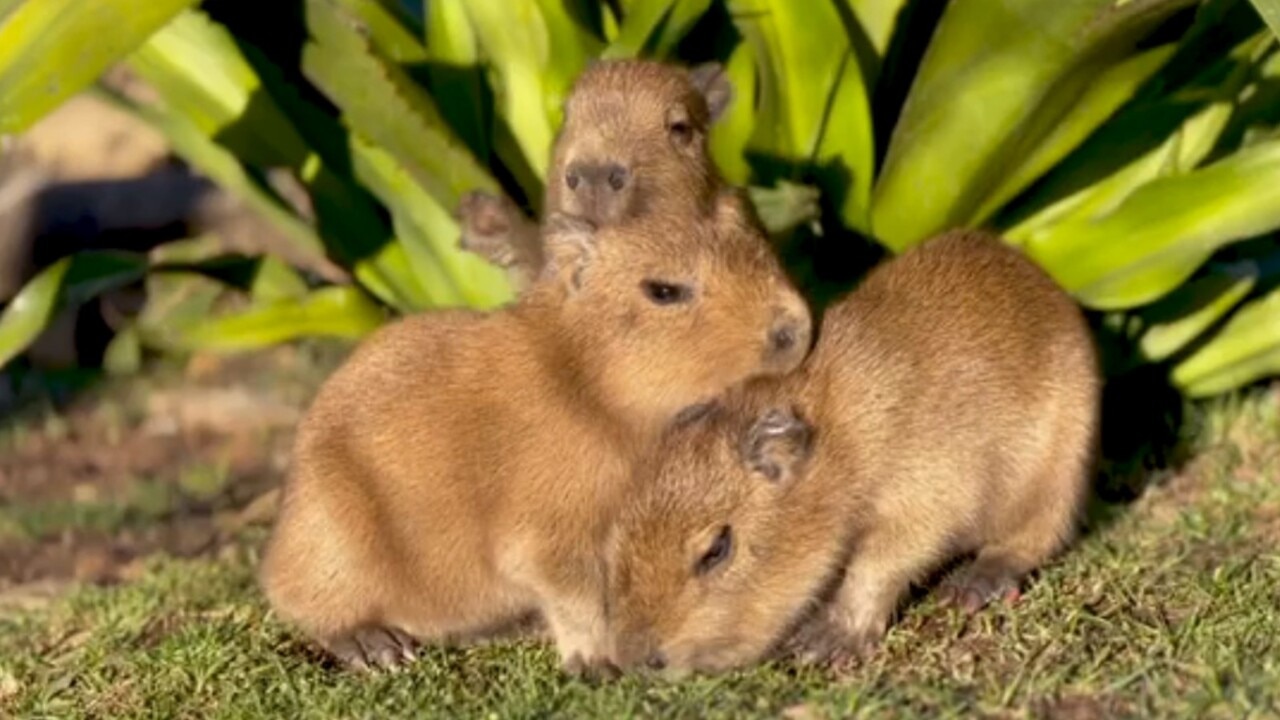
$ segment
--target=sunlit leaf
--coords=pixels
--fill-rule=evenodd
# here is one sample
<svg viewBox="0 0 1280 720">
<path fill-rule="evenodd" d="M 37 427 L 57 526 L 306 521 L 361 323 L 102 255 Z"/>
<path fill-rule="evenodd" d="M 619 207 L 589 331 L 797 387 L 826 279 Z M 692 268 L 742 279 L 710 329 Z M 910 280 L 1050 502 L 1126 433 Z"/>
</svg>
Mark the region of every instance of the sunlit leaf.
<svg viewBox="0 0 1280 720">
<path fill-rule="evenodd" d="M 286 264 L 271 256 L 265 256 L 258 261 L 258 267 L 251 284 L 250 293 L 255 302 L 265 303 L 274 302 L 288 302 L 298 300 L 306 296 L 308 289 L 307 284 L 299 274 Z"/>
<path fill-rule="evenodd" d="M 1184 285 L 1144 312 L 1143 316 L 1148 324 L 1139 341 L 1139 349 L 1145 359 L 1156 363 L 1175 354 L 1201 335 L 1240 303 L 1257 284 L 1259 269 L 1255 262 L 1246 260 L 1223 268 L 1219 271 Z"/>
<path fill-rule="evenodd" d="M 381 54 L 396 63 L 403 65 L 427 62 L 432 57 L 423 43 L 387 6 L 377 0 L 338 0 L 345 9 L 366 29 L 373 44 Z M 429 10 L 434 11 L 437 4 L 448 6 L 448 2 L 439 3 L 432 0 Z M 459 39 L 465 41 L 465 37 Z"/>
<path fill-rule="evenodd" d="M 478 43 L 466 13 L 465 0 L 434 0 L 427 5 L 426 39 L 429 65 L 427 69 L 431 91 L 443 115 L 466 143 L 482 159 L 487 159 L 491 148 L 490 123 L 483 100 L 485 88 Z"/>
<path fill-rule="evenodd" d="M 873 228 L 876 236 L 894 250 L 901 250 L 937 232 L 967 222 L 985 197 L 1016 168 L 1054 126 L 1074 108 L 1100 73 L 1125 54 L 1125 47 L 1174 9 L 1191 4 L 1191 0 L 1162 0 L 1114 5 L 1111 0 L 1081 0 L 1073 2 L 1043 2 L 1039 0 L 976 0 L 949 3 L 933 36 L 895 130 L 874 193 Z"/>
<path fill-rule="evenodd" d="M 1276 37 L 1280 39 L 1280 0 L 1249 0 Z"/>
<path fill-rule="evenodd" d="M 333 286 L 316 290 L 300 301 L 257 305 L 241 312 L 212 319 L 182 334 L 181 342 L 185 347 L 227 352 L 256 349 L 307 336 L 316 336 L 357 339 L 369 333 L 385 321 L 384 312 L 356 287 Z"/>
<path fill-rule="evenodd" d="M 466 305 L 488 309 L 511 300 L 511 290 L 504 271 L 473 254 L 462 252 L 457 243 L 461 231 L 452 214 L 414 183 L 396 157 L 356 136 L 352 148 L 357 176 L 388 205 L 393 214 L 397 236 L 401 239 L 406 255 L 434 307 Z"/>
<path fill-rule="evenodd" d="M 651 37 L 671 11 L 673 6 L 677 4 L 678 0 L 638 0 L 631 4 L 620 26 L 618 35 L 601 55 L 606 58 L 631 58 L 639 55 Z"/>
<path fill-rule="evenodd" d="M 874 161 L 874 146 L 867 92 L 849 38 L 835 6 L 828 0 L 730 0 L 729 6 L 739 29 L 752 45 L 759 74 L 759 112 L 749 150 L 771 161 L 829 168 L 827 175 L 818 178 L 826 191 L 842 196 L 840 211 L 845 222 L 854 228 L 865 229 Z"/>
<path fill-rule="evenodd" d="M 1060 163 L 1023 199 L 1023 206 L 1014 216 L 1001 219 L 1008 229 L 1007 236 L 1017 244 L 1059 221 L 1100 216 L 1114 209 L 1136 189 L 1154 178 L 1191 171 L 1208 158 L 1235 120 L 1240 119 L 1241 99 L 1249 95 L 1249 80 L 1255 75 L 1260 53 L 1270 41 L 1265 32 L 1252 34 L 1223 56 L 1203 67 L 1187 84 L 1127 107 Z M 1179 51 L 1179 56 L 1188 49 L 1185 45 Z"/>
<path fill-rule="evenodd" d="M 1214 250 L 1228 243 L 1266 233 L 1280 226 L 1280 140 L 1245 149 L 1223 160 L 1190 173 L 1159 178 L 1139 187 L 1112 212 L 1096 219 L 1067 220 L 1028 240 L 1024 249 L 1085 304 L 1098 309 L 1116 309 L 1140 305 L 1155 300 L 1189 278 Z"/>
<path fill-rule="evenodd" d="M 111 65 L 135 49 L 182 10 L 195 4 L 195 0 L 99 0 L 87 3 L 76 0 L 29 0 L 0 15 L 0 134 L 22 131 L 66 99 L 88 86 Z"/>
<path fill-rule="evenodd" d="M 980 224 L 1080 144 L 1124 103 L 1131 99 L 1136 91 L 1171 57 L 1176 47 L 1173 43 L 1142 52 L 1106 70 L 1093 82 L 1080 99 L 1048 132 L 1034 150 L 1021 160 L 1015 158 L 1010 164 L 1012 170 L 985 199 L 967 223 L 973 225 Z"/>
<path fill-rule="evenodd" d="M 1228 391 L 1270 375 L 1280 374 L 1280 290 L 1273 290 L 1267 295 L 1249 303 L 1236 312 L 1220 332 L 1206 344 L 1175 367 L 1171 376 L 1175 384 L 1191 397 L 1206 397 Z"/>
<path fill-rule="evenodd" d="M 899 19 L 907 0 L 841 0 L 850 8 L 875 52 L 882 57 L 887 50 Z"/>
<path fill-rule="evenodd" d="M 631 5 L 620 28 L 617 36 L 603 52 L 602 58 L 626 58 L 642 56 L 664 58 L 711 6 L 711 0 L 640 0 Z"/>
<path fill-rule="evenodd" d="M 756 123 L 756 66 L 751 44 L 740 42 L 725 64 L 726 75 L 733 88 L 733 98 L 721 117 L 711 128 L 709 134 L 709 153 L 727 182 L 736 185 L 743 185 L 749 180 L 751 171 L 745 153 Z"/>
<path fill-rule="evenodd" d="M 139 332 L 131 322 L 117 331 L 108 344 L 105 350 L 102 363 L 105 371 L 111 375 L 121 376 L 135 373 L 140 369 L 142 364 L 143 348 Z"/>
<path fill-rule="evenodd" d="M 45 268 L 23 287 L 0 314 L 0 367 L 4 366 L 34 341 L 61 309 L 76 306 L 108 290 L 134 282 L 143 276 L 147 267 L 145 258 L 133 254 L 100 251 L 80 253 L 61 259 Z"/>
<path fill-rule="evenodd" d="M 449 129 L 431 98 L 400 69 L 377 55 L 366 38 L 353 27 L 331 0 L 307 0 L 308 21 L 314 41 L 303 48 L 302 66 L 305 73 L 341 109 L 344 121 L 356 131 L 396 155 L 416 182 L 447 206 L 454 206 L 461 194 L 478 188 L 497 192 L 497 184 L 466 147 Z"/>
</svg>

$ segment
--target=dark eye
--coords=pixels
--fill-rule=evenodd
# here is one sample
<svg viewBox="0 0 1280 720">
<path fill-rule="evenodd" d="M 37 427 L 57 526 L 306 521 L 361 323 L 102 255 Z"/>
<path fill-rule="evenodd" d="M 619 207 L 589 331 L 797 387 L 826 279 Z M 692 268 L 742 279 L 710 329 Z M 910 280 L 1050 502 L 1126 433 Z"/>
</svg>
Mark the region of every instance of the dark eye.
<svg viewBox="0 0 1280 720">
<path fill-rule="evenodd" d="M 653 280 L 644 280 L 641 285 L 646 296 L 654 303 L 660 305 L 668 305 L 686 302 L 692 297 L 692 291 L 688 286 L 684 285 Z"/>
<path fill-rule="evenodd" d="M 694 131 L 692 126 L 687 120 L 673 120 L 668 123 L 668 131 L 670 136 L 675 143 L 681 146 L 687 146 L 694 140 Z"/>
<path fill-rule="evenodd" d="M 710 547 L 699 560 L 695 568 L 695 574 L 704 575 L 723 563 L 732 555 L 732 530 L 728 525 L 722 527 L 716 538 Z"/>
</svg>

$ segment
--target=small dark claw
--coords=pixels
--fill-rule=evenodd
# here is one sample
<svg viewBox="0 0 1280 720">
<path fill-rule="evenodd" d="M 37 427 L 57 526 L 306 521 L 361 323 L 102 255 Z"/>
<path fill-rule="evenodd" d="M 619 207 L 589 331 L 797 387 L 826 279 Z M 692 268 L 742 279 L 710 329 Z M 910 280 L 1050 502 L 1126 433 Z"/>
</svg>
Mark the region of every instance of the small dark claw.
<svg viewBox="0 0 1280 720">
<path fill-rule="evenodd" d="M 562 662 L 562 671 L 567 674 L 573 677 L 580 677 L 584 675 L 586 670 L 586 663 L 580 654 L 576 653 Z"/>
<path fill-rule="evenodd" d="M 415 659 L 416 641 L 410 636 L 402 631 L 384 628 L 375 627 L 360 629 L 327 642 L 325 647 L 344 666 L 357 672 L 369 672 L 380 669 L 385 670 L 398 670 Z"/>
<path fill-rule="evenodd" d="M 996 570 L 981 569 L 974 567 L 960 572 L 945 581 L 940 589 L 940 605 L 952 607 L 957 607 L 971 615 L 976 613 L 995 600 L 1002 599 L 1011 604 L 1020 600 L 1020 590 L 1018 580 L 1009 573 Z"/>
<path fill-rule="evenodd" d="M 370 667 L 363 649 L 353 635 L 345 635 L 323 643 L 326 650 L 346 669 L 357 672 L 368 672 Z"/>
<path fill-rule="evenodd" d="M 586 677 L 588 681 L 596 683 L 610 682 L 621 678 L 621 671 L 616 665 L 607 659 L 597 658 L 588 664 L 587 673 Z"/>
<path fill-rule="evenodd" d="M 565 661 L 562 666 L 563 671 L 572 677 L 577 678 L 589 683 L 597 683 L 615 680 L 621 676 L 621 671 L 616 665 L 606 658 L 597 657 L 587 660 L 580 654 L 575 653 L 572 657 Z"/>
</svg>

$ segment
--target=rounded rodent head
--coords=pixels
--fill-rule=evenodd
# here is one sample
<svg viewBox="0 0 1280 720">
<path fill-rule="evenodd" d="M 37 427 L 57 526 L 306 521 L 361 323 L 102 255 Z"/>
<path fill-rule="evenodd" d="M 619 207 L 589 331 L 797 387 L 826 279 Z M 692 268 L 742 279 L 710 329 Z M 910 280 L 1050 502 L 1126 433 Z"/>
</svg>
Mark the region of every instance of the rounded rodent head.
<svg viewBox="0 0 1280 720">
<path fill-rule="evenodd" d="M 635 480 L 636 494 L 619 516 L 607 543 L 609 618 L 615 664 L 624 669 L 653 669 L 676 677 L 691 672 L 718 672 L 759 660 L 769 652 L 821 591 L 842 545 L 838 514 L 824 494 L 813 492 L 809 468 L 822 438 L 797 410 L 783 402 L 712 409 L 704 417 L 670 431 L 649 465 L 641 467 Z"/>
<path fill-rule="evenodd" d="M 603 403 L 624 417 L 665 422 L 687 406 L 703 402 L 752 377 L 785 373 L 797 367 L 809 351 L 812 326 L 809 308 L 789 280 L 765 238 L 754 223 L 746 200 L 737 191 L 727 190 L 718 194 L 711 214 L 703 219 L 665 216 L 641 218 L 602 228 L 565 214 L 549 215 L 543 235 L 548 261 L 541 280 L 544 298 L 552 304 L 558 336 L 568 343 L 571 359 Z"/>
<path fill-rule="evenodd" d="M 707 131 L 729 102 L 733 93 L 720 65 L 711 62 L 691 69 L 648 60 L 608 60 L 595 62 L 579 76 L 565 104 L 565 117 L 553 151 L 552 169 L 547 180 L 547 208 L 606 224 L 639 214 L 671 200 L 681 203 L 707 201 L 717 182 L 713 166 L 707 154 Z"/>
</svg>

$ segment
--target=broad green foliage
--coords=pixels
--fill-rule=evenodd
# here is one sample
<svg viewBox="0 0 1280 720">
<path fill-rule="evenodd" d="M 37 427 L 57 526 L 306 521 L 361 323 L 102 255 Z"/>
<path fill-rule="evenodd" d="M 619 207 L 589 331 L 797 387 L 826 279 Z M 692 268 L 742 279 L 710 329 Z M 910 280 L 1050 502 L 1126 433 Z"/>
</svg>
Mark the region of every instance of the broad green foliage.
<svg viewBox="0 0 1280 720">
<path fill-rule="evenodd" d="M 1280 38 L 1280 0 L 1251 0 L 1252 3 L 1274 34 Z"/>
<path fill-rule="evenodd" d="M 155 106 L 114 98 L 165 133 L 179 155 L 275 223 L 288 245 L 255 266 L 255 282 L 234 284 L 207 270 L 218 258 L 188 257 L 183 272 L 134 258 L 156 298 L 108 353 L 122 368 L 135 366 L 141 350 L 241 349 L 315 333 L 358 337 L 391 314 L 454 306 L 496 307 L 512 297 L 503 273 L 457 248 L 456 203 L 470 189 L 504 192 L 539 213 L 549 156 L 572 81 L 593 58 L 651 57 L 691 63 L 719 59 L 735 88 L 734 101 L 711 132 L 711 155 L 729 182 L 746 186 L 772 233 L 836 246 L 875 241 L 896 253 L 952 226 L 992 227 L 1034 259 L 1087 308 L 1124 327 L 1121 365 L 1166 363 L 1176 384 L 1195 396 L 1218 393 L 1280 371 L 1280 325 L 1275 308 L 1280 271 L 1280 0 L 968 0 L 940 4 L 889 0 L 301 0 L 298 16 L 269 16 L 186 2 L 102 1 L 68 15 L 61 0 L 0 0 L 0 130 L 21 128 L 122 60 L 161 97 Z M 0 358 L 12 358 L 35 336 L 53 308 L 43 298 L 69 282 L 57 264 L 35 279 L 0 320 Z M 302 188 L 302 204 L 279 188 L 281 175 Z M 85 29 L 114 17 L 112 34 Z"/>
<path fill-rule="evenodd" d="M 0 5 L 0 134 L 24 130 L 43 115 L 90 83 L 122 55 L 131 52 L 184 8 L 194 5 L 197 0 L 118 0 L 85 3 L 74 0 L 4 0 Z"/>
</svg>

